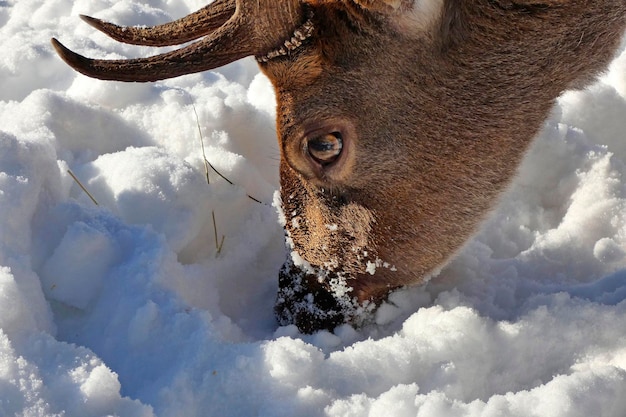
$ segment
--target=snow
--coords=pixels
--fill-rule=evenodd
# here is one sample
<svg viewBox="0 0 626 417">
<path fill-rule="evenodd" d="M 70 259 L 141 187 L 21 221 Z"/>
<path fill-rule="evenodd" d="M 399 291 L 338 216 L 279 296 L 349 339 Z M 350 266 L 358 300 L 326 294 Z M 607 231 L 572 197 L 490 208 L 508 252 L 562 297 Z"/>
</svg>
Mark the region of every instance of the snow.
<svg viewBox="0 0 626 417">
<path fill-rule="evenodd" d="M 302 336 L 294 326 L 278 327 L 273 316 L 278 271 L 286 256 L 279 216 L 272 204 L 277 187 L 278 155 L 274 127 L 274 98 L 269 84 L 249 58 L 215 71 L 149 84 L 102 82 L 78 75 L 53 54 L 49 41 L 53 35 L 80 52 L 97 57 L 131 57 L 155 52 L 151 49 L 120 45 L 80 22 L 80 12 L 126 24 L 153 24 L 177 18 L 204 5 L 204 1 L 0 0 L 0 228 L 0 416 L 426 416 L 626 416 L 626 52 L 622 52 L 599 82 L 586 90 L 563 94 L 521 169 L 518 178 L 474 239 L 426 286 L 399 290 L 377 311 L 376 322 L 358 330 L 344 324 L 335 331 Z M 212 171 L 207 185 L 199 135 L 205 143 L 207 159 L 235 184 L 231 186 Z M 67 173 L 71 170 L 98 202 L 97 207 Z"/>
</svg>

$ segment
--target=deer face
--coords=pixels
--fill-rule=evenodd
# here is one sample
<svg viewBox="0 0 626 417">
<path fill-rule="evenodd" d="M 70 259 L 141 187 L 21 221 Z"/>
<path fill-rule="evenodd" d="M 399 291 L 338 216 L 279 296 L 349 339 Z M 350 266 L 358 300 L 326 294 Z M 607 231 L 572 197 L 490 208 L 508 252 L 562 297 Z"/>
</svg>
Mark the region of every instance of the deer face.
<svg viewBox="0 0 626 417">
<path fill-rule="evenodd" d="M 282 159 L 280 171 L 282 203 L 288 240 L 294 259 L 290 259 L 281 272 L 278 315 L 283 323 L 296 322 L 301 329 L 324 320 L 331 327 L 369 302 L 378 303 L 392 288 L 420 281 L 426 273 L 445 262 L 446 253 L 418 257 L 422 246 L 433 246 L 423 238 L 433 233 L 431 228 L 439 213 L 435 206 L 426 213 L 415 205 L 429 190 L 417 185 L 426 179 L 418 142 L 428 140 L 419 126 L 415 125 L 415 113 L 421 106 L 419 94 L 407 94 L 416 65 L 416 56 L 433 53 L 432 32 L 436 25 L 407 33 L 389 26 L 385 18 L 339 8 L 316 10 L 314 15 L 315 36 L 287 58 L 261 64 L 261 68 L 275 86 L 278 104 L 277 130 Z M 305 295 L 315 292 L 313 308 Z"/>
<path fill-rule="evenodd" d="M 152 81 L 214 68 L 252 54 L 275 87 L 277 102 L 277 128 L 280 151 L 281 198 L 290 256 L 280 272 L 276 313 L 281 324 L 295 323 L 302 331 L 330 328 L 346 321 L 359 322 L 363 311 L 375 307 L 391 289 L 424 281 L 462 246 L 514 175 L 517 166 L 561 91 L 594 76 L 611 58 L 626 25 L 626 3 L 622 0 L 585 1 L 581 0 L 509 1 L 483 0 L 282 0 L 217 0 L 203 9 L 176 22 L 151 28 L 124 28 L 84 16 L 86 21 L 119 41 L 156 46 L 178 44 L 202 37 L 200 41 L 177 50 L 150 58 L 114 61 L 91 60 L 71 52 L 53 39 L 53 44 L 62 58 L 77 70 L 95 78 L 129 81 Z"/>
</svg>

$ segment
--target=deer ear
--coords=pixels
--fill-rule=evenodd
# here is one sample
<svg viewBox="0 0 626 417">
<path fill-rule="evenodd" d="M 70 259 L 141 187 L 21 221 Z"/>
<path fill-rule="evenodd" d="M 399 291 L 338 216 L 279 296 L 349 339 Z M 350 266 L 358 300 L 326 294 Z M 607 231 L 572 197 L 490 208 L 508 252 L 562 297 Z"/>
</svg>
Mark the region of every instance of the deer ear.
<svg viewBox="0 0 626 417">
<path fill-rule="evenodd" d="M 433 28 L 441 19 L 444 13 L 444 0 L 400 0 L 400 6 L 391 14 L 396 27 L 399 31 L 408 35 L 418 35 Z"/>
<path fill-rule="evenodd" d="M 306 4 L 317 6 L 347 5 L 356 6 L 369 11 L 383 15 L 386 15 L 398 30 L 409 35 L 419 34 L 431 28 L 442 17 L 444 5 L 444 0 L 301 0 Z"/>
<path fill-rule="evenodd" d="M 354 0 L 354 2 L 358 4 L 362 7 L 369 10 L 377 11 L 385 13 L 393 12 L 399 9 L 405 1 L 401 0 Z"/>
</svg>

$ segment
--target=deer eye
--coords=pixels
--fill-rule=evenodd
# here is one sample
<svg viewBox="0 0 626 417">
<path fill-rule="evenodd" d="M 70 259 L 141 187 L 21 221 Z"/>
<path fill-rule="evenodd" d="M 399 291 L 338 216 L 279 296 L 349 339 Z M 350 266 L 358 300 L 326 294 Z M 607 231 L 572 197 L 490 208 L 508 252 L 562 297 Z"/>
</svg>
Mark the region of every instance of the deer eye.
<svg viewBox="0 0 626 417">
<path fill-rule="evenodd" d="M 338 131 L 326 134 L 309 138 L 306 145 L 309 155 L 317 162 L 324 166 L 331 164 L 338 158 L 342 151 L 343 147 L 343 142 L 341 134 Z"/>
</svg>

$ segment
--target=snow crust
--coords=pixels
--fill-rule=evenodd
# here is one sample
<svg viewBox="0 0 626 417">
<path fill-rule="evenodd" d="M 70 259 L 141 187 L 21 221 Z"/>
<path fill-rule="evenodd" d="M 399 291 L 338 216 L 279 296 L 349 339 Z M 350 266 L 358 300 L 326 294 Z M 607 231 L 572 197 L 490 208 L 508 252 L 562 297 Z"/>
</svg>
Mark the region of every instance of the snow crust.
<svg viewBox="0 0 626 417">
<path fill-rule="evenodd" d="M 205 5 L 201 0 L 135 2 L 130 0 L 0 0 L 0 204 L 0 416 L 423 416 L 601 416 L 624 417 L 626 408 L 626 52 L 621 53 L 603 78 L 589 89 L 563 95 L 521 168 L 518 179 L 476 237 L 426 286 L 398 291 L 378 310 L 375 323 L 358 330 L 345 325 L 331 332 L 302 336 L 294 326 L 277 327 L 272 310 L 277 288 L 277 273 L 286 256 L 277 210 L 271 205 L 278 185 L 278 151 L 275 138 L 273 92 L 250 59 L 214 71 L 151 84 L 102 82 L 77 75 L 54 55 L 48 39 L 54 36 L 85 55 L 113 58 L 147 55 L 155 50 L 118 44 L 79 21 L 79 12 L 122 23 L 150 25 L 177 18 Z M 206 184 L 199 127 L 209 161 L 236 185 L 230 185 L 212 172 Z M 70 168 L 100 204 L 96 206 L 67 173 Z"/>
</svg>

